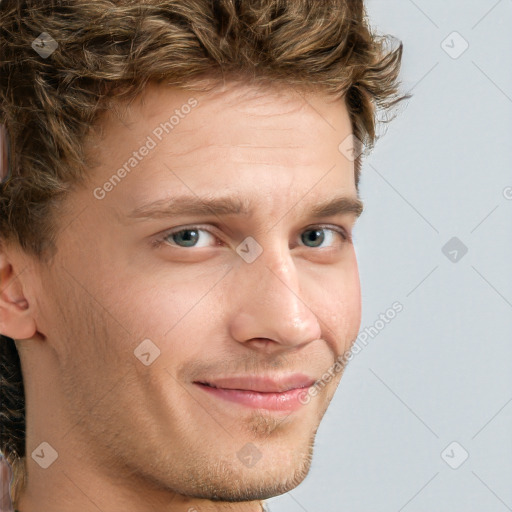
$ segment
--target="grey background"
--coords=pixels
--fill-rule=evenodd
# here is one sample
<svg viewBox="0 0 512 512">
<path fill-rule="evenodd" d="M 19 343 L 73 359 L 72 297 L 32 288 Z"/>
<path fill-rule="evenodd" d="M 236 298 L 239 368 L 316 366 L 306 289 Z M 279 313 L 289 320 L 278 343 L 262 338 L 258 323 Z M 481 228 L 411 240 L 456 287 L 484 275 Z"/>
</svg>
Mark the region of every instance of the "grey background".
<svg viewBox="0 0 512 512">
<path fill-rule="evenodd" d="M 506 200 L 503 191 L 512 184 L 512 0 L 434 0 L 367 0 L 370 23 L 378 32 L 391 34 L 404 41 L 403 90 L 412 90 L 413 97 L 383 132 L 373 152 L 363 163 L 361 195 L 367 207 L 354 232 L 363 292 L 363 315 L 361 330 L 372 325 L 397 300 L 404 308 L 352 359 L 318 431 L 311 472 L 300 486 L 284 495 L 268 500 L 271 512 L 402 512 L 505 512 L 512 509 L 512 200 Z M 452 237 L 456 237 L 469 249 L 463 257 L 460 249 L 454 263 L 441 250 Z M 458 58 L 452 58 L 443 48 L 455 55 L 463 49 L 463 40 L 451 33 L 456 30 L 470 45 Z M 446 451 L 444 460 L 440 454 L 454 441 L 459 443 Z M 470 455 L 460 466 L 464 450 Z"/>
</svg>

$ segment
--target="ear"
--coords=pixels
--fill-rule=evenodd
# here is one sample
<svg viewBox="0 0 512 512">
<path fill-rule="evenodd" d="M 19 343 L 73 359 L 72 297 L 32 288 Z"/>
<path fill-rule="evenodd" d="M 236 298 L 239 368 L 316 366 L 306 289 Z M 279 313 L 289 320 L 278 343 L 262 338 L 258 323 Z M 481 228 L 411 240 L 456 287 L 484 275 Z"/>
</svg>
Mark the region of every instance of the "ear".
<svg viewBox="0 0 512 512">
<path fill-rule="evenodd" d="M 32 316 L 32 310 L 23 294 L 22 284 L 19 278 L 23 270 L 15 272 L 13 265 L 6 253 L 0 251 L 0 333 L 12 339 L 28 339 L 33 337 L 37 331 L 35 321 Z"/>
</svg>

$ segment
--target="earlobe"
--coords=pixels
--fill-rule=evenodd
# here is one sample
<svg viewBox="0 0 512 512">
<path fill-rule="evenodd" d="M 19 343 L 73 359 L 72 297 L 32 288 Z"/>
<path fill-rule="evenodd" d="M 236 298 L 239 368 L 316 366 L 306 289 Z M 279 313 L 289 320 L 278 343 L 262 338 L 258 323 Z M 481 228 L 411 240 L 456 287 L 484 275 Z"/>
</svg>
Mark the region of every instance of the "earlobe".
<svg viewBox="0 0 512 512">
<path fill-rule="evenodd" d="M 34 336 L 36 332 L 36 327 L 29 304 L 23 293 L 22 285 L 19 279 L 20 272 L 17 274 L 5 253 L 0 253 L 0 334 L 15 339 L 28 339 Z"/>
</svg>

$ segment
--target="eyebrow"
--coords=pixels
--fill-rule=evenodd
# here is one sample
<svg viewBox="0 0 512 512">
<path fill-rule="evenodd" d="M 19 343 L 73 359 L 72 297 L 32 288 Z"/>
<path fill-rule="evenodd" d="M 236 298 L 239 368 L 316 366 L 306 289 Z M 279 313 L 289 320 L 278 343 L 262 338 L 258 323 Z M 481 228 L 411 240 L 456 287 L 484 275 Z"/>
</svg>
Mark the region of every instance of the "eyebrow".
<svg viewBox="0 0 512 512">
<path fill-rule="evenodd" d="M 243 201 L 234 197 L 219 197 L 215 198 L 209 197 L 185 196 L 159 200 L 137 208 L 127 215 L 130 219 L 144 219 L 163 218 L 176 216 L 195 215 L 201 216 L 210 215 L 222 216 L 235 215 L 250 217 L 252 213 L 248 201 Z M 314 204 L 309 211 L 309 215 L 314 218 L 319 218 L 344 214 L 352 214 L 356 219 L 362 214 L 364 206 L 362 201 L 358 198 L 346 196 L 337 196 L 326 201 Z"/>
</svg>

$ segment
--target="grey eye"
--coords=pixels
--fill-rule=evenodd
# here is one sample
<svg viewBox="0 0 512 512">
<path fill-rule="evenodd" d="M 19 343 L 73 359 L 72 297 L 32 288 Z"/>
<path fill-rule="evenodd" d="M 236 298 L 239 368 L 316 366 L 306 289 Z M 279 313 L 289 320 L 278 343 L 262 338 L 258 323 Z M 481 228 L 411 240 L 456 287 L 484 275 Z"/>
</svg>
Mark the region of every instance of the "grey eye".
<svg viewBox="0 0 512 512">
<path fill-rule="evenodd" d="M 313 247 L 317 247 L 322 244 L 325 238 L 324 229 L 322 228 L 316 228 L 314 229 L 309 229 L 303 232 L 301 239 L 304 244 Z M 310 243 L 313 245 L 308 245 Z"/>
<path fill-rule="evenodd" d="M 211 233 L 204 229 L 192 228 L 185 228 L 168 234 L 165 238 L 166 242 L 172 245 L 176 245 L 182 247 L 204 247 L 208 246 L 208 239 L 206 236 L 206 244 L 200 242 L 198 245 L 198 241 L 205 237 L 200 237 L 199 233 L 206 233 L 212 237 L 214 236 Z"/>
</svg>

